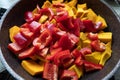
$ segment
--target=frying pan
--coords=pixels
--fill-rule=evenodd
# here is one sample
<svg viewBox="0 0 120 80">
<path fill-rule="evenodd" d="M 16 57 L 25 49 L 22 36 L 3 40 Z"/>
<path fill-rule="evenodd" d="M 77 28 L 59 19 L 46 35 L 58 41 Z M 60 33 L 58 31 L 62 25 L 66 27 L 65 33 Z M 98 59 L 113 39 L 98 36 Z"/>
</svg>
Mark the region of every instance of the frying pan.
<svg viewBox="0 0 120 80">
<path fill-rule="evenodd" d="M 14 54 L 9 51 L 7 47 L 8 43 L 10 43 L 9 36 L 9 28 L 13 26 L 13 25 L 17 25 L 19 26 L 25 22 L 24 19 L 24 14 L 26 11 L 30 11 L 34 9 L 38 3 L 39 6 L 42 6 L 44 2 L 44 0 L 21 0 L 16 3 L 9 9 L 8 9 L 2 19 L 0 26 L 0 50 L 0 56 L 2 60 L 2 61 L 6 68 L 12 76 L 18 80 L 40 80 L 40 77 L 36 76 L 37 77 L 33 77 L 30 75 L 22 68 L 20 64 L 21 62 Z M 102 0 L 78 0 L 78 3 L 87 3 L 88 8 L 92 8 L 98 15 L 100 15 L 105 18 L 106 21 L 108 25 L 108 29 L 107 27 L 106 31 L 109 31 L 113 33 L 112 48 L 112 54 L 111 58 L 107 61 L 103 69 L 99 71 L 97 71 L 90 73 L 84 75 L 80 80 L 102 80 L 100 79 L 106 80 L 110 78 L 115 72 L 118 68 L 120 64 L 120 20 L 115 12 Z"/>
</svg>

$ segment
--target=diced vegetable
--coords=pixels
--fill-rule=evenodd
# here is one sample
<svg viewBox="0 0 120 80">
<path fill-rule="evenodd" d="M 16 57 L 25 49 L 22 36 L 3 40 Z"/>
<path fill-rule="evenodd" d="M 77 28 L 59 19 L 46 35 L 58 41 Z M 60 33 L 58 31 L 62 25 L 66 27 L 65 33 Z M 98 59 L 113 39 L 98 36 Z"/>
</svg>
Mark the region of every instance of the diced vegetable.
<svg viewBox="0 0 120 80">
<path fill-rule="evenodd" d="M 106 45 L 106 49 L 102 54 L 99 64 L 104 65 L 105 65 L 105 63 L 111 56 L 111 51 L 112 53 L 111 46 L 111 42 L 108 42 Z"/>
<path fill-rule="evenodd" d="M 55 64 L 48 62 L 46 62 L 44 66 L 43 77 L 44 79 L 51 80 L 57 80 L 58 76 L 58 68 Z"/>
<path fill-rule="evenodd" d="M 102 65 L 93 63 L 92 62 L 84 61 L 84 64 L 86 72 L 97 70 L 100 70 L 104 67 Z"/>
<path fill-rule="evenodd" d="M 34 76 L 42 73 L 44 69 L 44 64 L 42 62 L 41 64 L 37 63 L 32 60 L 23 60 L 21 64 L 24 69 L 28 72 L 30 73 L 28 74 L 32 74 L 30 75 Z"/>
<path fill-rule="evenodd" d="M 100 32 L 102 33 L 98 33 L 98 36 L 99 40 L 106 43 L 112 41 L 112 33 L 110 32 Z"/>
<path fill-rule="evenodd" d="M 101 59 L 102 53 L 100 52 L 93 52 L 93 53 L 85 55 L 85 59 L 90 62 L 92 62 L 98 64 L 99 64 L 99 63 Z"/>
<path fill-rule="evenodd" d="M 60 80 L 78 80 L 78 77 L 76 73 L 74 72 L 76 71 L 70 70 L 64 70 L 61 77 L 60 76 Z"/>
<path fill-rule="evenodd" d="M 87 8 L 87 4 L 85 3 L 83 4 L 77 4 L 77 9 L 82 8 L 84 10 L 88 9 Z"/>
<path fill-rule="evenodd" d="M 83 68 L 82 67 L 78 67 L 75 65 L 72 66 L 68 69 L 70 70 L 74 70 L 76 73 L 79 79 L 83 74 Z"/>
<path fill-rule="evenodd" d="M 96 13 L 91 9 L 88 9 L 87 19 L 88 17 L 88 19 L 93 21 L 94 23 L 96 21 L 97 17 Z"/>
<path fill-rule="evenodd" d="M 18 26 L 14 26 L 10 28 L 9 31 L 10 37 L 10 39 L 13 43 L 15 41 L 13 37 L 19 32 L 20 28 Z"/>
<path fill-rule="evenodd" d="M 107 26 L 107 24 L 104 18 L 99 15 L 98 14 L 96 21 L 97 22 L 102 22 L 102 24 L 101 29 L 105 29 Z"/>
</svg>

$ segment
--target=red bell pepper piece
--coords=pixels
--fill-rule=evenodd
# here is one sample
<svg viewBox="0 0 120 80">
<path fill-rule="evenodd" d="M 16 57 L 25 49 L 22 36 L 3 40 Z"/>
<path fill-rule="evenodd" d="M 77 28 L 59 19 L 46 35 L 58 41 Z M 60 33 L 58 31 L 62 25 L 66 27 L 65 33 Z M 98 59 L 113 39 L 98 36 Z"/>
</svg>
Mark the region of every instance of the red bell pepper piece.
<svg viewBox="0 0 120 80">
<path fill-rule="evenodd" d="M 88 33 L 87 37 L 91 40 L 98 40 L 98 35 L 99 34 L 95 33 L 89 32 L 91 33 Z"/>
<path fill-rule="evenodd" d="M 68 31 L 67 30 L 62 24 L 63 23 L 58 22 L 60 23 L 57 23 L 58 28 L 59 28 L 64 31 Z"/>
<path fill-rule="evenodd" d="M 50 55 L 47 55 L 46 60 L 52 61 L 53 63 L 55 55 L 61 51 L 62 51 L 62 48 L 56 48 L 50 47 Z"/>
<path fill-rule="evenodd" d="M 52 36 L 49 30 L 45 30 L 39 37 L 40 42 L 44 45 L 47 46 L 51 43 L 52 39 Z"/>
<path fill-rule="evenodd" d="M 40 29 L 41 24 L 35 21 L 32 21 L 29 25 L 30 32 L 31 31 L 35 33 L 39 31 Z"/>
<path fill-rule="evenodd" d="M 73 19 L 72 17 L 66 17 L 68 18 L 64 18 L 59 21 L 64 27 L 64 28 L 68 31 L 74 28 Z"/>
<path fill-rule="evenodd" d="M 88 32 L 97 32 L 97 28 L 96 30 L 94 23 L 93 24 L 92 20 L 83 20 L 83 23 L 85 27 L 85 31 Z"/>
<path fill-rule="evenodd" d="M 80 20 L 79 24 L 80 30 L 81 31 L 85 31 L 85 24 L 84 26 L 83 21 Z"/>
<path fill-rule="evenodd" d="M 81 26 L 80 28 L 81 24 L 80 26 L 81 22 L 79 18 L 75 19 L 73 19 L 72 22 L 74 26 L 70 31 L 71 32 L 77 36 L 80 36 L 80 32 Z"/>
<path fill-rule="evenodd" d="M 54 12 L 50 9 L 52 8 L 45 8 L 41 9 L 39 13 L 42 15 L 46 15 L 49 16 L 49 20 L 52 20 L 54 15 Z"/>
<path fill-rule="evenodd" d="M 60 39 L 60 37 L 66 33 L 65 31 L 61 31 L 58 27 L 57 29 L 57 25 L 55 24 L 48 23 L 46 26 L 47 28 L 50 32 L 52 36 L 53 40 L 53 42 L 55 42 Z"/>
<path fill-rule="evenodd" d="M 36 51 L 37 51 L 35 47 L 31 47 L 31 48 L 26 49 L 22 51 L 18 54 L 18 58 L 20 59 L 23 59 L 28 58 L 36 53 Z"/>
<path fill-rule="evenodd" d="M 44 66 L 43 77 L 44 79 L 49 80 L 58 80 L 58 68 L 55 64 L 48 62 L 46 62 Z"/>
<path fill-rule="evenodd" d="M 28 22 L 34 21 L 33 20 L 33 15 L 31 11 L 27 11 L 26 13 L 25 11 L 24 18 L 25 16 L 25 21 Z"/>
<path fill-rule="evenodd" d="M 57 9 L 56 13 L 57 11 L 55 18 L 57 22 L 60 22 L 68 18 L 68 12 L 64 10 L 60 9 Z"/>
<path fill-rule="evenodd" d="M 53 55 L 63 50 L 61 49 L 63 48 L 53 48 L 51 45 L 50 50 L 50 54 Z"/>
<path fill-rule="evenodd" d="M 71 39 L 70 39 L 68 34 L 64 35 L 63 35 L 58 42 L 58 47 L 60 47 L 64 50 L 68 49 L 72 49 L 74 45 Z"/>
<path fill-rule="evenodd" d="M 14 36 L 14 38 L 15 42 L 20 46 L 24 47 L 28 46 L 29 42 L 27 39 L 28 38 L 25 38 L 20 32 L 18 33 Z"/>
<path fill-rule="evenodd" d="M 38 21 L 40 19 L 41 15 L 42 14 L 36 13 L 33 14 L 33 19 L 34 21 Z"/>
<path fill-rule="evenodd" d="M 93 63 L 92 62 L 84 61 L 84 64 L 86 72 L 91 71 L 98 70 L 100 70 L 104 67 L 102 65 Z"/>
<path fill-rule="evenodd" d="M 11 43 L 8 44 L 8 49 L 12 51 L 13 53 L 18 54 L 19 51 L 23 49 L 24 48 L 20 46 L 15 42 Z"/>
<path fill-rule="evenodd" d="M 105 51 L 106 48 L 104 43 L 103 43 L 98 40 L 95 40 L 91 42 L 91 45 L 94 50 L 101 52 Z"/>
<path fill-rule="evenodd" d="M 83 57 L 83 53 L 82 55 L 78 49 L 74 49 L 71 53 L 72 55 L 75 59 L 80 56 Z"/>
<path fill-rule="evenodd" d="M 58 53 L 55 54 L 54 59 L 54 63 L 57 65 L 65 68 L 70 66 L 73 62 L 73 60 L 72 55 L 71 55 L 69 50 L 66 50 L 62 51 Z"/>
<path fill-rule="evenodd" d="M 75 59 L 74 64 L 75 64 L 79 67 L 82 67 L 84 63 L 84 59 L 82 55 L 79 56 Z"/>
<path fill-rule="evenodd" d="M 28 28 L 29 27 L 29 23 L 25 23 L 21 25 L 20 28 Z"/>
<path fill-rule="evenodd" d="M 93 53 L 91 52 L 93 51 L 89 48 L 85 47 L 84 49 L 83 47 L 80 51 L 80 52 L 83 56 L 89 54 Z"/>
<path fill-rule="evenodd" d="M 75 71 L 71 70 L 64 70 L 60 78 L 60 80 L 78 80 L 78 77 Z"/>
<path fill-rule="evenodd" d="M 43 46 L 38 37 L 34 39 L 33 42 L 33 46 L 38 50 L 40 50 L 44 48 L 45 46 L 44 44 Z"/>
<path fill-rule="evenodd" d="M 74 45 L 79 42 L 79 37 L 74 34 L 69 33 L 71 34 L 69 34 L 68 32 L 69 39 L 70 39 L 72 44 Z"/>
<path fill-rule="evenodd" d="M 37 49 L 41 50 L 42 49 L 46 46 L 50 45 L 51 41 L 52 41 L 52 37 L 50 31 L 49 30 L 45 30 L 40 36 L 35 39 L 34 38 L 33 44 Z"/>
<path fill-rule="evenodd" d="M 45 47 L 47 48 L 44 48 L 36 53 L 37 55 L 43 59 L 45 59 L 47 55 L 49 48 Z"/>
<path fill-rule="evenodd" d="M 97 30 L 101 30 L 100 29 L 102 26 L 102 22 L 99 22 L 95 23 L 95 27 Z"/>
<path fill-rule="evenodd" d="M 34 33 L 29 30 L 31 29 L 27 28 L 20 28 L 20 32 L 24 37 L 28 39 L 32 39 L 34 35 Z"/>
</svg>

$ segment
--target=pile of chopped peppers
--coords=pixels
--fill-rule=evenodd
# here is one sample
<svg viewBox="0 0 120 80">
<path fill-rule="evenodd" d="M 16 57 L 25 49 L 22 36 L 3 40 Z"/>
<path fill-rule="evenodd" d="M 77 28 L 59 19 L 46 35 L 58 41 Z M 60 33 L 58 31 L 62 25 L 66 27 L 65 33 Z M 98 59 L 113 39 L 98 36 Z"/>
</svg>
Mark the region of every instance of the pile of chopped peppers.
<svg viewBox="0 0 120 80">
<path fill-rule="evenodd" d="M 50 80 L 77 80 L 81 78 L 85 73 L 90 72 L 92 73 L 93 71 L 100 70 L 104 67 L 105 63 L 111 56 L 111 52 L 112 52 L 111 48 L 112 34 L 111 32 L 104 32 L 104 28 L 108 27 L 106 22 L 104 18 L 101 16 L 96 14 L 92 9 L 87 7 L 87 3 L 81 4 L 77 4 L 77 0 L 72 0 L 69 2 L 61 0 L 51 1 L 46 0 L 42 6 L 36 5 L 36 8 L 32 11 L 26 11 L 25 16 L 25 23 L 20 26 L 14 26 L 9 29 L 11 43 L 8 44 L 8 49 L 14 53 L 21 61 L 21 65 L 27 72 L 33 76 L 37 75 L 41 75 L 43 79 Z"/>
</svg>

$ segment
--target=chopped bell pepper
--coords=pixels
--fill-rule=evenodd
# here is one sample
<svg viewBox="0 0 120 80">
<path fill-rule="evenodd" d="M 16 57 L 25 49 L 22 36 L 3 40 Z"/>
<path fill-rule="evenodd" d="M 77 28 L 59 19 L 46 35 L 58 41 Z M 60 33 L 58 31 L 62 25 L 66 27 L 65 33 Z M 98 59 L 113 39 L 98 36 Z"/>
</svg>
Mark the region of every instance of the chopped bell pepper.
<svg viewBox="0 0 120 80">
<path fill-rule="evenodd" d="M 35 62 L 32 60 L 23 60 L 21 64 L 24 69 L 30 74 L 33 76 L 37 75 L 42 73 L 44 69 L 44 64 L 42 63 L 43 64 L 39 64 Z"/>
<path fill-rule="evenodd" d="M 106 49 L 102 54 L 99 64 L 104 65 L 105 65 L 105 63 L 111 56 L 112 51 L 111 48 L 111 42 L 108 42 L 106 45 Z"/>
<path fill-rule="evenodd" d="M 83 74 L 83 68 L 81 67 L 77 67 L 76 65 L 72 65 L 69 69 L 70 70 L 74 70 L 76 73 L 79 79 Z"/>
<path fill-rule="evenodd" d="M 60 80 L 78 80 L 78 77 L 75 71 L 71 70 L 64 70 L 60 78 Z"/>
<path fill-rule="evenodd" d="M 44 79 L 51 80 L 57 80 L 58 78 L 58 66 L 55 65 L 55 64 L 48 62 L 46 62 L 44 66 L 43 77 Z"/>
<path fill-rule="evenodd" d="M 107 42 L 112 41 L 112 33 L 110 32 L 100 32 L 102 33 L 98 33 L 98 37 L 100 41 L 107 43 Z"/>
<path fill-rule="evenodd" d="M 92 62 L 98 64 L 99 64 L 102 54 L 101 52 L 93 52 L 90 54 L 85 55 L 85 60 L 90 61 L 88 62 Z"/>
<path fill-rule="evenodd" d="M 104 67 L 102 65 L 93 63 L 92 62 L 84 61 L 85 71 L 87 72 L 96 70 L 100 70 Z"/>
<path fill-rule="evenodd" d="M 14 26 L 10 28 L 9 31 L 10 40 L 13 42 L 16 41 L 12 38 L 19 32 L 20 28 L 18 26 Z"/>
</svg>

